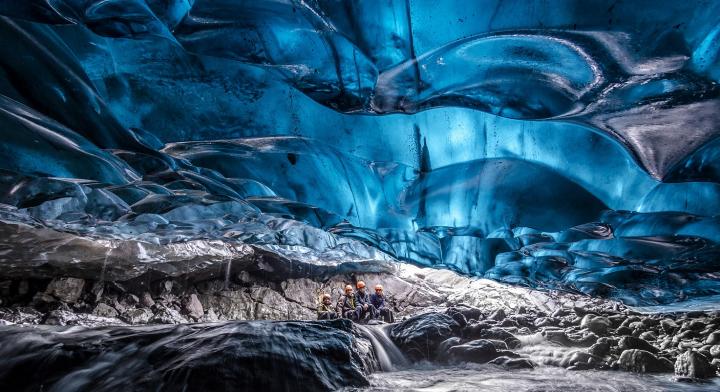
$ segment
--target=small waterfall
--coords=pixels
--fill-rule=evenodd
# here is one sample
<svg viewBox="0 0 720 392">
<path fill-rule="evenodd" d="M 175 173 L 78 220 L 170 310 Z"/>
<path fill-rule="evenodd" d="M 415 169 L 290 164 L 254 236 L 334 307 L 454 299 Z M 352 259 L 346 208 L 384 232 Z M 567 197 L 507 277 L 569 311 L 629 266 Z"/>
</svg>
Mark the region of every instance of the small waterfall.
<svg viewBox="0 0 720 392">
<path fill-rule="evenodd" d="M 232 266 L 232 258 L 229 258 L 227 261 L 226 272 L 225 270 L 224 288 L 226 291 L 229 287 L 231 270 Z"/>
<path fill-rule="evenodd" d="M 99 279 L 100 282 L 104 282 L 105 280 L 106 271 L 108 260 L 110 256 L 110 255 L 114 249 L 113 247 L 108 247 L 106 252 L 105 255 Z"/>
<path fill-rule="evenodd" d="M 363 325 L 357 324 L 357 326 L 371 342 L 375 351 L 381 370 L 385 372 L 389 371 L 393 371 L 408 365 L 408 361 L 400 350 L 392 341 L 389 336 L 389 329 L 393 325 Z"/>
</svg>

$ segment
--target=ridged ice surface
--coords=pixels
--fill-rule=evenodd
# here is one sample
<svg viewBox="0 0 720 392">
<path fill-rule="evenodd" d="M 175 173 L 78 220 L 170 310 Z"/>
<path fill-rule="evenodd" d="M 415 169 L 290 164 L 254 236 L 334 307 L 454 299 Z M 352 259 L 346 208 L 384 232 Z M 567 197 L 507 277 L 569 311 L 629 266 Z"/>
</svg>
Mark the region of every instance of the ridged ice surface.
<svg viewBox="0 0 720 392">
<path fill-rule="evenodd" d="M 77 235 L 124 248 L 156 249 L 143 265 L 160 260 L 163 247 L 186 241 L 219 241 L 229 247 L 248 245 L 315 265 L 395 259 L 528 286 L 558 288 L 617 298 L 632 304 L 655 304 L 719 294 L 720 192 L 720 3 L 715 1 L 485 1 L 394 1 L 340 2 L 328 0 L 4 1 L 0 1 L 0 197 L 3 231 L 15 233 L 0 259 L 7 275 L 28 269 L 16 255 L 44 254 L 47 262 L 63 252 L 56 243 L 32 242 L 31 228 L 63 232 L 59 243 Z"/>
</svg>

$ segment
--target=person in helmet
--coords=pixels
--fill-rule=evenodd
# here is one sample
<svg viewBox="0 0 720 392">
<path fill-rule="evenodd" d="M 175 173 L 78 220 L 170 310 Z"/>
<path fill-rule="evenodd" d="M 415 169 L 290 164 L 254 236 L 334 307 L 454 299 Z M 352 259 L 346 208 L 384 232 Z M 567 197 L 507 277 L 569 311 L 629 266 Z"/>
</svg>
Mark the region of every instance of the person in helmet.
<svg viewBox="0 0 720 392">
<path fill-rule="evenodd" d="M 321 302 L 317 309 L 317 316 L 318 320 L 326 320 L 335 319 L 339 316 L 332 306 L 332 302 L 330 294 L 324 293 L 321 297 Z"/>
<path fill-rule="evenodd" d="M 353 320 L 359 320 L 362 313 L 362 307 L 357 301 L 351 285 L 346 285 L 344 290 L 344 294 L 339 299 L 337 305 L 338 312 L 341 317 L 347 318 Z"/>
<path fill-rule="evenodd" d="M 374 287 L 375 293 L 370 296 L 370 301 L 372 305 L 376 308 L 378 316 L 383 318 L 384 321 L 389 323 L 394 322 L 394 316 L 392 311 L 389 307 L 386 300 L 383 290 L 383 286 L 378 284 Z"/>
<path fill-rule="evenodd" d="M 373 319 L 377 317 L 377 311 L 375 307 L 371 302 L 369 293 L 367 293 L 365 283 L 362 281 L 358 281 L 356 285 L 357 289 L 355 295 L 357 302 L 361 307 L 360 320 Z"/>
</svg>

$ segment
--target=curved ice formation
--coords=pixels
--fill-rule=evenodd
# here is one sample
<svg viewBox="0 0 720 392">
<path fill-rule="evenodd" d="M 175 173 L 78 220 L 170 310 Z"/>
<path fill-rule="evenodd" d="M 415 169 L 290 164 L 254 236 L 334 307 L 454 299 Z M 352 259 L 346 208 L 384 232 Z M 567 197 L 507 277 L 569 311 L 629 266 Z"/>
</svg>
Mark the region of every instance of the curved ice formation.
<svg viewBox="0 0 720 392">
<path fill-rule="evenodd" d="M 351 2 L 282 0 L 96 1 L 0 0 L 0 196 L 3 231 L 10 233 L 3 274 L 24 273 L 72 259 L 77 249 L 60 245 L 90 239 L 114 248 L 154 249 L 146 260 L 143 252 L 122 253 L 135 260 L 111 271 L 163 268 L 163 252 L 172 255 L 177 244 L 201 244 L 198 253 L 216 241 L 227 246 L 249 246 L 291 261 L 334 268 L 340 264 L 394 259 L 532 286 L 553 287 L 618 298 L 635 304 L 665 302 L 720 293 L 716 252 L 719 241 L 720 127 L 720 2 L 662 0 L 626 2 L 586 1 L 442 1 Z M 34 244 L 32 230 L 49 230 L 56 241 Z M 43 255 L 24 264 L 17 260 L 28 254 Z M 241 257 L 231 252 L 210 263 Z"/>
</svg>

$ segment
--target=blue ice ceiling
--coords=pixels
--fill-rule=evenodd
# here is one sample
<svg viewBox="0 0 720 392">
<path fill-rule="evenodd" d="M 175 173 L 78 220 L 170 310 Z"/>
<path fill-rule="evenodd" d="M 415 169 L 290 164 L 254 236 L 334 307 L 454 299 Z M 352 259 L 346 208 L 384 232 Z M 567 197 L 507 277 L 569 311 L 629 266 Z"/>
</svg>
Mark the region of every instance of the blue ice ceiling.
<svg viewBox="0 0 720 392">
<path fill-rule="evenodd" d="M 567 289 L 639 303 L 667 302 L 720 293 L 720 38 L 720 1 L 529 1 L 357 1 L 119 0 L 13 1 L 0 1 L 0 80 L 0 201 L 28 214 L 42 224 L 83 234 L 128 236 L 139 233 L 151 241 L 174 241 L 186 235 L 222 236 L 261 215 L 289 218 L 342 237 L 357 239 L 402 260 L 530 286 Z M 246 225 L 243 241 L 265 241 Z"/>
</svg>

